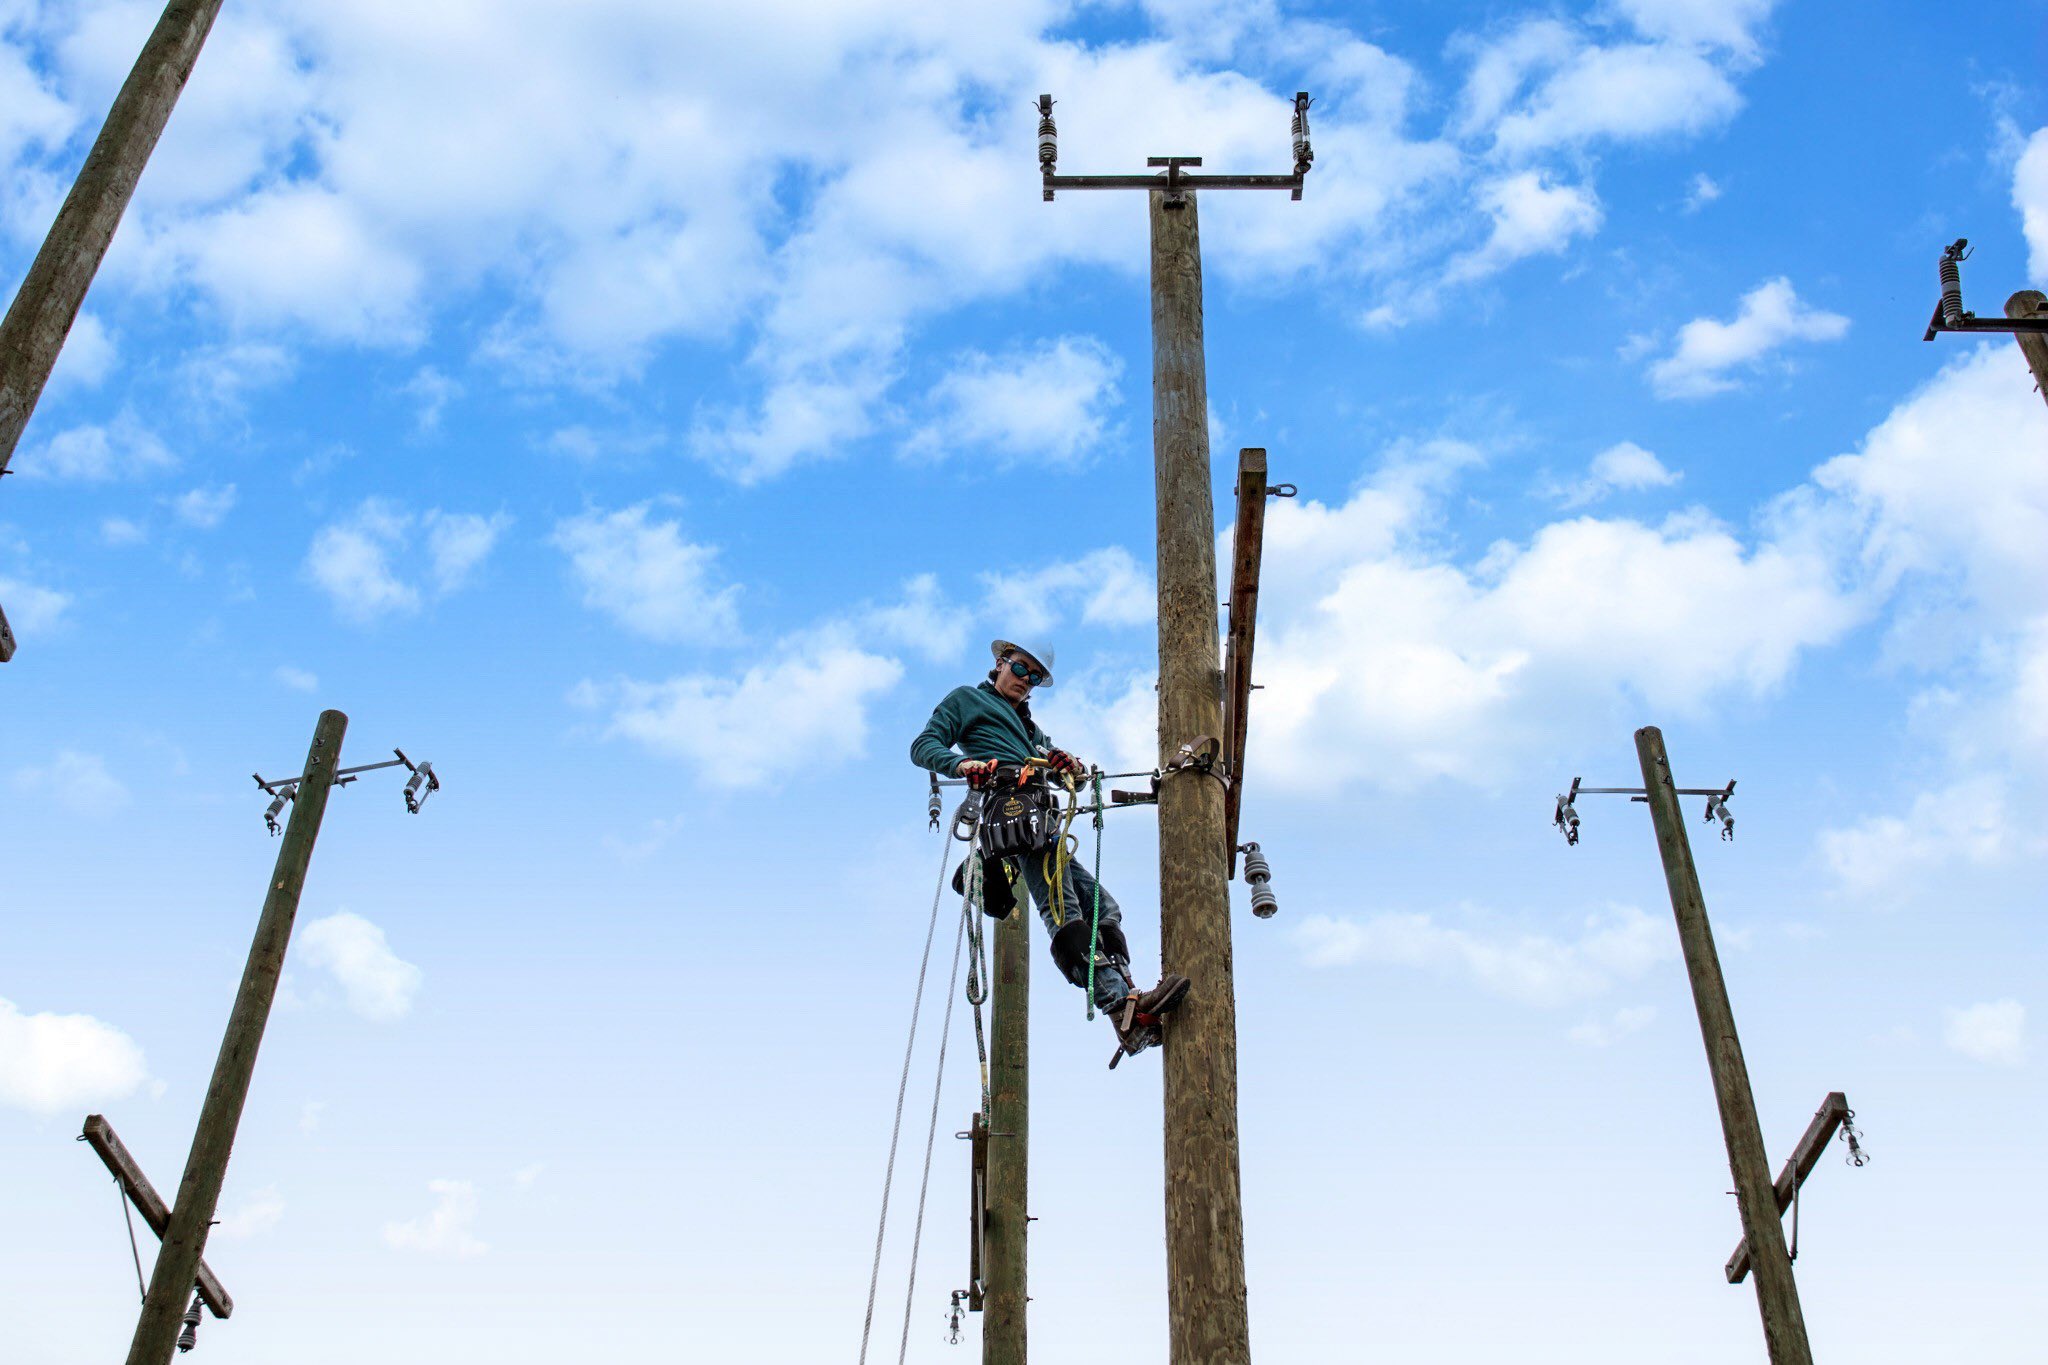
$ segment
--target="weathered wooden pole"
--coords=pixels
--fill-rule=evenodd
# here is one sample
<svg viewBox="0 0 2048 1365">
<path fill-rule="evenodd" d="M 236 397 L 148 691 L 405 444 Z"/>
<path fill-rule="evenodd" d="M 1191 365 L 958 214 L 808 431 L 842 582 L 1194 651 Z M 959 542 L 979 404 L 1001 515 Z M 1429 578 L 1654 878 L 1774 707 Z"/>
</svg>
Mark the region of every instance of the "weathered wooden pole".
<svg viewBox="0 0 2048 1365">
<path fill-rule="evenodd" d="M 347 716 L 328 709 L 319 718 L 242 978 L 127 1359 L 127 1365 L 168 1365 L 220 1196 L 224 1176 L 278 982 L 310 860 L 338 764 Z"/>
<path fill-rule="evenodd" d="M 1236 1037 L 1223 784 L 1218 775 L 1184 767 L 1162 779 L 1158 801 L 1163 969 L 1189 977 L 1193 991 L 1167 1027 L 1164 1049 L 1164 1163 L 1171 1365 L 1243 1365 L 1250 1360 L 1239 1155 Z M 1196 193 L 1152 190 L 1150 203 L 1159 623 L 1159 734 L 1162 766 L 1186 743 L 1222 735 L 1217 592 L 1203 332 L 1203 299 Z"/>
<path fill-rule="evenodd" d="M 984 1249 L 983 1364 L 988 1365 L 1025 1365 L 1027 1354 L 1028 1167 L 1029 1163 L 1028 1070 L 1031 931 L 1027 908 L 1021 904 L 995 925 L 990 1056 L 991 1108 L 988 1147 L 988 1191 Z"/>
<path fill-rule="evenodd" d="M 2036 380 L 2037 391 L 2048 401 L 2048 337 L 2038 333 L 2015 333 L 2015 338 Z M 2023 290 L 2011 295 L 2005 306 L 2006 317 L 2013 319 L 2048 315 L 2048 296 L 2037 290 Z"/>
<path fill-rule="evenodd" d="M 1661 732 L 1655 727 L 1644 727 L 1635 736 L 1647 796 L 1703 1036 L 1736 1192 L 1741 1224 L 1754 1264 L 1759 1306 L 1771 1365 L 1811 1365 L 1812 1357 L 1751 1088 Z"/>
<path fill-rule="evenodd" d="M 6 469 L 92 281 L 219 10 L 222 0 L 170 0 L 122 88 L 67 198 L 0 325 L 0 470 Z"/>
</svg>

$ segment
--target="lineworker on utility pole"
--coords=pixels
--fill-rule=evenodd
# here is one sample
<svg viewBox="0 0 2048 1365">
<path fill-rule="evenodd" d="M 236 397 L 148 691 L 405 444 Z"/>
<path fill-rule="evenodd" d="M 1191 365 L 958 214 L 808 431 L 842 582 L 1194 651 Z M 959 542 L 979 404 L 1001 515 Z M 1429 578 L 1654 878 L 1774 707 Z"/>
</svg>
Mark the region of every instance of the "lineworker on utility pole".
<svg viewBox="0 0 2048 1365">
<path fill-rule="evenodd" d="M 1031 717 L 1029 699 L 1035 687 L 1052 685 L 1053 650 L 996 639 L 990 643 L 995 666 L 980 685 L 957 687 L 942 700 L 910 748 L 912 762 L 938 775 L 963 779 L 983 794 L 979 836 L 983 862 L 983 909 L 994 918 L 1006 919 L 1015 907 L 1014 881 L 1022 880 L 1050 934 L 1052 959 L 1071 983 L 1086 990 L 1092 981 L 1094 1005 L 1108 1016 L 1125 1054 L 1134 1054 L 1162 1040 L 1162 1019 L 1184 1002 L 1191 985 L 1185 976 L 1167 975 L 1152 989 L 1138 992 L 1130 974 L 1130 949 L 1121 927 L 1121 908 L 1085 865 L 1070 857 L 1045 773 L 1079 776 L 1090 771 L 1076 757 L 1055 747 Z M 965 894 L 969 863 L 963 862 L 954 886 Z"/>
</svg>

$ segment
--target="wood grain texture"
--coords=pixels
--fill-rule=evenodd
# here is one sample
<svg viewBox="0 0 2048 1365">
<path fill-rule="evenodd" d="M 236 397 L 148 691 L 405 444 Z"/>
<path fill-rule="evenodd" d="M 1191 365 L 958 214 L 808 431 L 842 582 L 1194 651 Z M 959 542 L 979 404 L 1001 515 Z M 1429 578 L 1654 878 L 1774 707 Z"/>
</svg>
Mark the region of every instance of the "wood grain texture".
<svg viewBox="0 0 2048 1365">
<path fill-rule="evenodd" d="M 1214 776 L 1183 770 L 1159 785 L 1161 944 L 1165 971 L 1189 976 L 1194 990 L 1168 1026 L 1163 1050 L 1165 1187 L 1170 1350 L 1171 1365 L 1244 1365 L 1250 1358 L 1240 1179 L 1234 995 L 1225 838 L 1224 787 Z M 1209 458 L 1197 194 L 1170 208 L 1155 191 L 1150 202 L 1160 666 L 1159 715 L 1162 764 L 1190 739 L 1221 734 L 1214 519 Z"/>
<path fill-rule="evenodd" d="M 2048 401 L 2048 335 L 2016 333 L 2015 338 L 2033 374 L 2038 392 Z M 2022 290 L 2012 295 L 2006 303 L 2005 311 L 2007 318 L 2027 318 L 2048 314 L 2048 296 L 2037 290 Z"/>
<path fill-rule="evenodd" d="M 1707 1054 L 1743 1230 L 1754 1261 L 1759 1306 L 1771 1365 L 1811 1365 L 1812 1358 L 1796 1284 L 1776 1203 L 1750 1082 L 1660 730 L 1645 726 L 1635 736 L 1648 801 Z"/>
<path fill-rule="evenodd" d="M 191 1148 L 127 1358 L 127 1365 L 168 1365 L 173 1355 L 180 1322 L 217 1206 L 228 1163 L 282 969 L 311 858 L 340 757 L 348 717 L 337 710 L 321 713 L 292 807 L 250 951 L 200 1115 Z"/>
<path fill-rule="evenodd" d="M 0 325 L 0 471 L 7 466 L 151 154 L 186 83 L 220 7 L 221 0 L 170 0 L 112 105 L 107 118 L 48 234 Z"/>
<path fill-rule="evenodd" d="M 990 1051 L 991 1117 L 988 1145 L 988 1217 L 984 1242 L 983 1365 L 1024 1365 L 1027 1358 L 1029 1118 L 1028 1114 L 1029 1008 L 1032 915 L 1022 903 L 994 929 Z"/>
</svg>

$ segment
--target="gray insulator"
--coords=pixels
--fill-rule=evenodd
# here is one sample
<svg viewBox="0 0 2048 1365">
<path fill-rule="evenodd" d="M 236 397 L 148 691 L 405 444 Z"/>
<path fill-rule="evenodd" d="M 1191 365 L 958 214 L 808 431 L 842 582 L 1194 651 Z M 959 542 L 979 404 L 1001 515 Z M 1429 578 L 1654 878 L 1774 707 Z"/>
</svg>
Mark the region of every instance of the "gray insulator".
<svg viewBox="0 0 2048 1365">
<path fill-rule="evenodd" d="M 200 1298 L 196 1293 L 183 1316 L 183 1328 L 177 1340 L 177 1348 L 181 1353 L 191 1351 L 196 1345 L 196 1334 L 201 1318 L 202 1307 Z"/>
<path fill-rule="evenodd" d="M 1292 122 L 1292 132 L 1296 175 L 1305 175 L 1313 163 L 1313 154 L 1311 145 L 1308 108 L 1311 102 L 1305 91 L 1295 96 L 1295 111 Z"/>
<path fill-rule="evenodd" d="M 1244 846 L 1243 879 L 1250 888 L 1253 914 L 1260 918 L 1271 918 L 1278 910 L 1277 899 L 1271 888 L 1271 865 L 1256 842 Z"/>
<path fill-rule="evenodd" d="M 1945 254 L 1939 264 L 1939 273 L 1941 285 L 1941 311 L 1944 323 L 1947 327 L 1954 328 L 1961 326 L 1964 315 L 1962 306 L 1959 262 L 1951 251 Z"/>
<path fill-rule="evenodd" d="M 1051 112 L 1053 101 L 1049 95 L 1040 95 L 1038 104 L 1041 115 L 1038 127 L 1038 156 L 1043 174 L 1050 175 L 1054 173 L 1057 159 L 1057 135 L 1055 122 Z"/>
</svg>

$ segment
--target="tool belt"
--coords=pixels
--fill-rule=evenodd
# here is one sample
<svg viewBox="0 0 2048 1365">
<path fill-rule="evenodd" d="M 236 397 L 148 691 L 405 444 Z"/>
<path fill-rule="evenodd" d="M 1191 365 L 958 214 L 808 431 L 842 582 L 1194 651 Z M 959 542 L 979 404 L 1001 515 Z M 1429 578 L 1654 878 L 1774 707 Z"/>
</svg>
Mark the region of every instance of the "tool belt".
<svg viewBox="0 0 2048 1365">
<path fill-rule="evenodd" d="M 1000 766 L 990 786 L 982 792 L 978 828 L 978 842 L 984 857 L 990 860 L 1041 853 L 1053 847 L 1060 836 L 1057 803 L 1042 773 L 1009 765 Z"/>
</svg>

